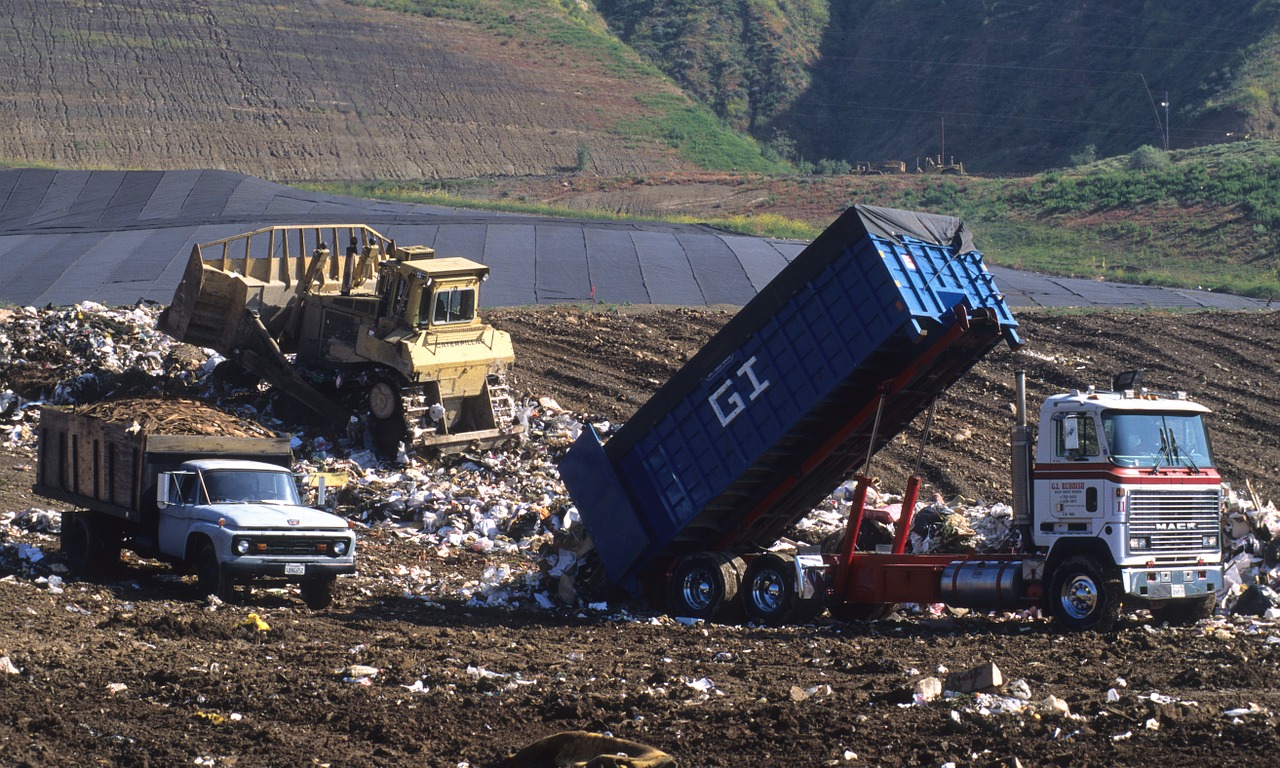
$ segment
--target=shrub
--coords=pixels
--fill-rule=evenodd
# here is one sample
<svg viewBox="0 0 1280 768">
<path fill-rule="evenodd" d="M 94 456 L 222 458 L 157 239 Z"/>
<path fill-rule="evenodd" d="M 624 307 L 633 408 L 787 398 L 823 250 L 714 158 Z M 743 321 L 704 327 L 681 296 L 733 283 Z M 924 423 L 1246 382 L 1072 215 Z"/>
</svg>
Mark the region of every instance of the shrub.
<svg viewBox="0 0 1280 768">
<path fill-rule="evenodd" d="M 1168 154 L 1164 151 L 1148 145 L 1143 145 L 1134 150 L 1129 157 L 1129 168 L 1135 170 L 1152 170 L 1162 168 L 1170 164 Z"/>
<path fill-rule="evenodd" d="M 1091 164 L 1097 160 L 1097 146 L 1094 144 L 1088 144 L 1080 151 L 1072 154 L 1069 159 L 1072 166 L 1081 166 Z"/>
</svg>

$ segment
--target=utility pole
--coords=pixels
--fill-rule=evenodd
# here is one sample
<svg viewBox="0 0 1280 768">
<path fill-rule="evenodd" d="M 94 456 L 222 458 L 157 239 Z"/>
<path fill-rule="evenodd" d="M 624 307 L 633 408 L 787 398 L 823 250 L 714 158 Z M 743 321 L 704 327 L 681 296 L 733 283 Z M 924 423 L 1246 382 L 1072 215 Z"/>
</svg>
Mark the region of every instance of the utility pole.
<svg viewBox="0 0 1280 768">
<path fill-rule="evenodd" d="M 1166 91 L 1164 95 L 1164 99 L 1162 105 L 1165 111 L 1164 126 L 1164 149 L 1168 152 L 1170 135 L 1169 117 L 1169 101 L 1168 92 Z"/>
</svg>

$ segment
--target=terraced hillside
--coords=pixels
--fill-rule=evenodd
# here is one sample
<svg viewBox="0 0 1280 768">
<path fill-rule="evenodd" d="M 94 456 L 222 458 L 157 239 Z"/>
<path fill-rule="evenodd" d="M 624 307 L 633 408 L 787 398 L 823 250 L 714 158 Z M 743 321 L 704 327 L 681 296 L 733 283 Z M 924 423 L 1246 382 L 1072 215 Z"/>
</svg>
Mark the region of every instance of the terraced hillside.
<svg viewBox="0 0 1280 768">
<path fill-rule="evenodd" d="M 688 167 L 677 153 L 681 141 L 662 137 L 662 123 L 672 113 L 704 114 L 714 133 L 719 127 L 668 81 L 621 45 L 573 46 L 571 40 L 604 41 L 599 35 L 578 35 L 579 24 L 560 9 L 537 3 L 494 3 L 494 15 L 466 19 L 434 17 L 330 0 L 277 4 L 262 0 L 152 0 L 82 3 L 75 0 L 7 0 L 0 29 L 0 161 L 17 164 L 152 169 L 218 168 L 285 181 L 313 179 L 396 179 L 543 174 L 576 170 L 612 176 Z"/>
</svg>

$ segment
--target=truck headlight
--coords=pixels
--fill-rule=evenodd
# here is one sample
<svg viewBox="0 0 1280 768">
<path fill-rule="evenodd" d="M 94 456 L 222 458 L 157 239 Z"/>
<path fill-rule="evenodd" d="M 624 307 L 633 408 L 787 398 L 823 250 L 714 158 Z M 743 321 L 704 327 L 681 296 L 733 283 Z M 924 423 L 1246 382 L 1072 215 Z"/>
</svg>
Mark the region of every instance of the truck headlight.
<svg viewBox="0 0 1280 768">
<path fill-rule="evenodd" d="M 1214 535 L 1204 535 L 1202 539 L 1202 547 L 1209 549 L 1217 549 L 1219 545 L 1218 536 Z"/>
<path fill-rule="evenodd" d="M 1140 551 L 1149 550 L 1151 546 L 1149 537 L 1141 536 L 1131 536 L 1129 539 L 1129 547 L 1131 551 Z"/>
<path fill-rule="evenodd" d="M 339 540 L 334 542 L 332 550 L 336 556 L 342 556 L 346 554 L 348 550 L 348 543 L 344 540 Z"/>
<path fill-rule="evenodd" d="M 234 548 L 237 554 L 242 556 L 249 553 L 251 546 L 251 542 L 247 539 L 237 539 L 234 544 Z"/>
</svg>

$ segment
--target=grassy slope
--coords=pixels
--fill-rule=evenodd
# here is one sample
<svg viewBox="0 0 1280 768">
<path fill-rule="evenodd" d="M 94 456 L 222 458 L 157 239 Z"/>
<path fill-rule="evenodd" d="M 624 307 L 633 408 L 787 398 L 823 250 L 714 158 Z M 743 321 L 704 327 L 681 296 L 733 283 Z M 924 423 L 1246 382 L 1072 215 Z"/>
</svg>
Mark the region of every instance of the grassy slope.
<svg viewBox="0 0 1280 768">
<path fill-rule="evenodd" d="M 330 185 L 327 189 L 342 193 L 573 216 L 591 215 L 573 203 L 578 194 L 611 195 L 621 201 L 640 186 L 722 185 L 757 189 L 764 201 L 739 210 L 717 207 L 713 216 L 693 213 L 675 217 L 640 211 L 635 216 L 705 222 L 745 233 L 800 239 L 811 239 L 848 205 L 864 203 L 950 214 L 961 217 L 976 230 L 983 253 L 993 263 L 1058 274 L 1225 291 L 1263 297 L 1280 296 L 1280 264 L 1276 228 L 1280 223 L 1280 142 L 1259 141 L 1172 152 L 1165 166 L 1147 170 L 1130 170 L 1128 156 L 1103 160 L 1083 168 L 1019 178 L 892 176 L 801 177 L 721 176 L 522 181 L 515 184 L 491 181 L 443 184 L 427 190 L 418 185 Z M 595 214 L 617 219 L 616 207 Z"/>
</svg>

